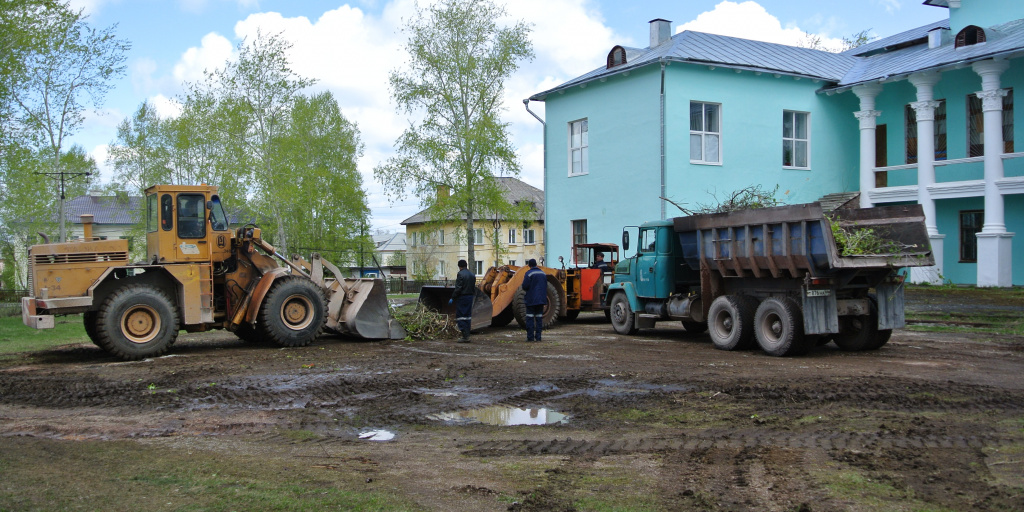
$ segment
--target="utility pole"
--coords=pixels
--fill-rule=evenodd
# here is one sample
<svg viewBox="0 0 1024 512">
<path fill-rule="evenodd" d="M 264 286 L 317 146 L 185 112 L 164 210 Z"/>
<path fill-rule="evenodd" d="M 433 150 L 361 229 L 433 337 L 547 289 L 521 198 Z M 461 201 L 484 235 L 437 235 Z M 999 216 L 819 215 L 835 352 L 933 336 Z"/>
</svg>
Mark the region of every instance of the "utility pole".
<svg viewBox="0 0 1024 512">
<path fill-rule="evenodd" d="M 59 225 L 59 243 L 66 242 L 66 231 L 65 224 L 66 220 L 65 209 L 65 201 L 66 181 L 73 178 L 84 176 L 91 176 L 92 172 L 79 172 L 58 171 L 54 172 L 36 172 L 37 175 L 43 175 L 51 178 L 58 182 L 60 190 L 59 209 L 60 222 Z"/>
</svg>

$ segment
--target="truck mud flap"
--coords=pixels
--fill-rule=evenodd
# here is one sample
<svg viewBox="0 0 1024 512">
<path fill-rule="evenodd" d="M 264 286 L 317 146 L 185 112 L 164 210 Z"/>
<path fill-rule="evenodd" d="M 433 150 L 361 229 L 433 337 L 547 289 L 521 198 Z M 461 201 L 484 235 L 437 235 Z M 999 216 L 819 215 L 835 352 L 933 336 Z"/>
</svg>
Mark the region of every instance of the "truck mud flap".
<svg viewBox="0 0 1024 512">
<path fill-rule="evenodd" d="M 876 287 L 879 329 L 886 330 L 905 327 L 904 294 L 904 288 L 902 283 L 896 284 L 880 284 Z"/>
<path fill-rule="evenodd" d="M 812 290 L 812 292 L 821 292 L 828 291 L 827 295 L 821 293 L 817 295 L 808 296 L 807 287 L 803 287 L 802 304 L 804 324 L 804 333 L 809 334 L 826 334 L 839 332 L 839 325 L 837 309 L 837 302 L 834 290 Z"/>
<path fill-rule="evenodd" d="M 447 315 L 454 319 L 455 315 L 455 306 L 449 302 L 454 287 L 444 286 L 432 286 L 423 286 L 420 293 L 419 300 L 427 309 Z M 488 295 L 476 287 L 475 292 L 471 324 L 472 330 L 488 327 L 492 324 L 492 303 Z"/>
</svg>

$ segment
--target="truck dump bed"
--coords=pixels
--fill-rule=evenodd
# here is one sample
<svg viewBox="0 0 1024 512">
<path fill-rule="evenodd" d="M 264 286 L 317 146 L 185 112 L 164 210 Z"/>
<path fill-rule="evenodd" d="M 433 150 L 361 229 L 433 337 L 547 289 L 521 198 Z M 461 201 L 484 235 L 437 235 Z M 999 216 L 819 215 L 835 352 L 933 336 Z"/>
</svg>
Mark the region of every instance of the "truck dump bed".
<svg viewBox="0 0 1024 512">
<path fill-rule="evenodd" d="M 756 277 L 802 277 L 806 272 L 813 276 L 826 276 L 844 269 L 866 270 L 935 265 L 921 205 L 913 205 L 837 210 L 830 213 L 844 229 L 872 228 L 879 236 L 893 241 L 902 248 L 898 253 L 842 256 L 832 234 L 830 219 L 826 217 L 819 203 L 802 204 L 724 213 L 695 215 L 673 219 L 687 265 L 697 270 L 703 263 L 727 277 L 749 275 Z"/>
</svg>

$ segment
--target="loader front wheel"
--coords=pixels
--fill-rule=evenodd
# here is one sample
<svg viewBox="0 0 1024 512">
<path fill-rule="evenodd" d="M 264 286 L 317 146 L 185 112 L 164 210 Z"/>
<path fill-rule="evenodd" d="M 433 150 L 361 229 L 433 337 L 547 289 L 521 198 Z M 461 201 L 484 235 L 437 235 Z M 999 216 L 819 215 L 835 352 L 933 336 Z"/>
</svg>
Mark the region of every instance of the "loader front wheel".
<svg viewBox="0 0 1024 512">
<path fill-rule="evenodd" d="M 276 281 L 261 305 L 257 326 L 262 337 L 284 347 L 296 347 L 308 345 L 320 335 L 324 327 L 327 314 L 326 301 L 322 292 L 312 281 L 299 277 L 288 277 Z"/>
<path fill-rule="evenodd" d="M 178 335 L 178 316 L 176 308 L 169 298 L 159 289 L 146 285 L 129 285 L 109 296 L 98 313 L 96 319 L 96 328 L 97 344 L 112 354 L 126 360 L 135 360 L 162 355 Z"/>
</svg>

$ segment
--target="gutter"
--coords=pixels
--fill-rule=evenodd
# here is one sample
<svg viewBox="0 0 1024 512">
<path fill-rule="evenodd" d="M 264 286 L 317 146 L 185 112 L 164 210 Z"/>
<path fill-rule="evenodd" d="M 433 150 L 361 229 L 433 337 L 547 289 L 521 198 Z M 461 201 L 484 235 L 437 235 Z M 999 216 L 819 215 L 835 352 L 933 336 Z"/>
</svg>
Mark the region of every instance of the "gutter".
<svg viewBox="0 0 1024 512">
<path fill-rule="evenodd" d="M 666 172 L 666 137 L 665 82 L 665 72 L 667 64 L 665 58 L 659 59 L 661 69 L 660 86 L 660 124 L 660 197 L 663 198 L 667 197 Z M 660 219 L 664 220 L 666 217 L 666 200 L 659 201 L 660 207 Z"/>
<path fill-rule="evenodd" d="M 544 251 L 545 253 L 543 258 L 546 264 L 549 249 L 548 240 L 548 213 L 549 209 L 547 206 L 548 183 L 547 154 L 547 127 L 546 122 L 530 109 L 529 105 L 531 98 L 522 100 L 527 111 L 543 125 L 543 149 L 542 153 L 543 167 L 544 207 L 544 213 L 543 217 L 544 227 L 542 231 L 543 235 Z"/>
</svg>

